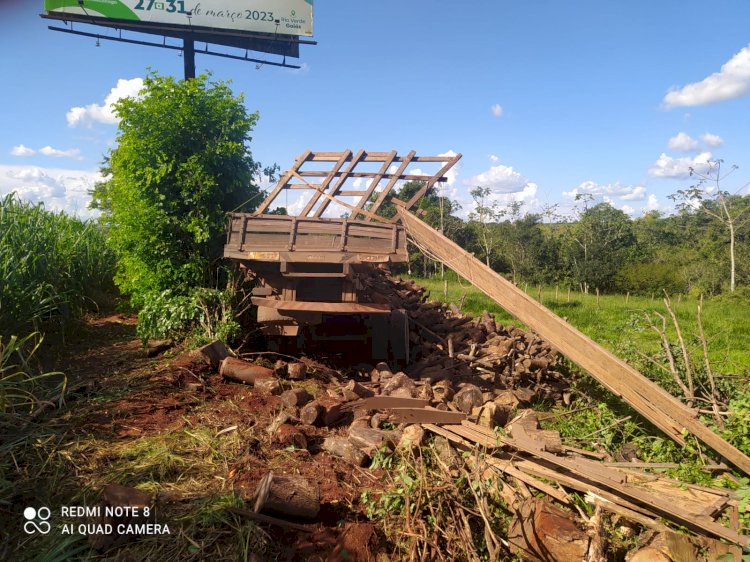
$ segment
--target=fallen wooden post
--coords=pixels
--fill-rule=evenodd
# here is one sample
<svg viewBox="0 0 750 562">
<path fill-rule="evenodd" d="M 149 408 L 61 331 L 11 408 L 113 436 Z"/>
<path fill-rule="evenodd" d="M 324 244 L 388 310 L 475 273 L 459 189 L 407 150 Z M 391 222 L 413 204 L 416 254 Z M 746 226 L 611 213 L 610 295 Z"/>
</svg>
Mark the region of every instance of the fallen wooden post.
<svg viewBox="0 0 750 562">
<path fill-rule="evenodd" d="M 440 259 L 450 268 L 464 277 L 510 313 L 554 346 L 571 360 L 587 371 L 609 390 L 624 400 L 642 415 L 678 443 L 684 444 L 683 430 L 701 440 L 737 468 L 750 475 L 750 458 L 712 431 L 699 420 L 696 413 L 666 391 L 569 324 L 456 244 L 404 209 L 397 208 L 398 214 L 410 236 L 422 247 Z"/>
</svg>

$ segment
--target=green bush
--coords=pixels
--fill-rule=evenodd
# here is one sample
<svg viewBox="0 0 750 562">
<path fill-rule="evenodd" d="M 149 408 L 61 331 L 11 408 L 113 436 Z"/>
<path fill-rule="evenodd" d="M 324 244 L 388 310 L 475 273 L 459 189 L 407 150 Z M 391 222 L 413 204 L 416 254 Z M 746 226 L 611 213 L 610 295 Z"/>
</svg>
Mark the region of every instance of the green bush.
<svg viewBox="0 0 750 562">
<path fill-rule="evenodd" d="M 114 107 L 120 120 L 117 146 L 108 155 L 103 171 L 110 179 L 97 185 L 93 194 L 95 204 L 104 211 L 103 220 L 110 231 L 109 243 L 118 255 L 117 284 L 135 307 L 147 307 L 144 319 L 156 333 L 169 327 L 172 321 L 166 318 L 157 323 L 152 322 L 156 310 L 173 307 L 182 313 L 186 301 L 174 300 L 179 297 L 188 298 L 197 287 L 217 287 L 221 269 L 216 266 L 222 254 L 227 212 L 236 209 L 248 210 L 258 203 L 259 189 L 252 184 L 258 168 L 247 147 L 258 114 L 247 114 L 242 97 L 235 97 L 226 82 L 210 82 L 206 75 L 185 82 L 152 74 L 146 78 L 138 97 L 120 100 Z M 174 301 L 167 307 L 164 299 Z"/>
<path fill-rule="evenodd" d="M 137 332 L 144 343 L 153 338 L 182 338 L 191 337 L 196 344 L 218 339 L 229 343 L 240 334 L 240 325 L 235 319 L 236 294 L 233 288 L 228 288 L 223 291 L 198 287 L 188 295 L 176 294 L 170 290 L 146 295 L 144 305 L 139 314 Z"/>
</svg>

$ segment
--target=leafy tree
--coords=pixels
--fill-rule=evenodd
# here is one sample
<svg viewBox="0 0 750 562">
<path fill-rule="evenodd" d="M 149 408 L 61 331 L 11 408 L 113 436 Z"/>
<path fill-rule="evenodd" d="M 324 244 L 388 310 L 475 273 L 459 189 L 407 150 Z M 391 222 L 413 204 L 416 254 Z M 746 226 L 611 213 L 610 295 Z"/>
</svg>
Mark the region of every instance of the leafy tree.
<svg viewBox="0 0 750 562">
<path fill-rule="evenodd" d="M 737 229 L 749 220 L 750 202 L 748 198 L 734 195 L 721 189 L 721 181 L 738 168 L 735 164 L 729 172 L 722 175 L 721 168 L 722 160 L 708 161 L 708 170 L 704 174 L 692 168 L 689 173 L 699 179 L 697 183 L 684 190 L 679 190 L 669 197 L 676 202 L 679 210 L 685 213 L 704 213 L 721 224 L 726 229 L 729 240 L 730 278 L 730 291 L 734 292 L 736 287 L 737 253 Z"/>
<path fill-rule="evenodd" d="M 122 292 L 130 297 L 133 305 L 140 307 L 165 291 L 175 295 L 187 295 L 196 288 L 216 286 L 226 222 L 226 212 L 237 209 L 249 210 L 258 203 L 260 192 L 252 181 L 259 168 L 249 152 L 250 134 L 258 118 L 257 113 L 248 114 L 241 96 L 235 96 L 226 82 L 212 82 L 206 74 L 184 82 L 151 73 L 144 81 L 144 86 L 137 97 L 125 98 L 115 104 L 115 110 L 120 119 L 117 145 L 106 157 L 102 170 L 108 179 L 96 185 L 93 194 L 94 205 L 103 211 L 103 220 L 109 231 L 109 241 L 118 254 L 117 283 Z"/>
<path fill-rule="evenodd" d="M 578 281 L 584 288 L 595 287 L 605 290 L 613 289 L 618 271 L 632 259 L 632 254 L 635 247 L 635 237 L 631 220 L 627 214 L 606 203 L 600 203 L 586 209 L 581 215 L 577 223 L 573 224 L 569 230 L 568 255 Z"/>
<path fill-rule="evenodd" d="M 497 201 L 492 199 L 492 190 L 488 187 L 477 186 L 469 192 L 474 201 L 475 205 L 474 211 L 469 214 L 470 223 L 476 232 L 478 240 L 480 241 L 485 258 L 486 264 L 489 268 L 497 240 L 492 224 L 497 222 L 505 213 L 500 209 Z"/>
</svg>

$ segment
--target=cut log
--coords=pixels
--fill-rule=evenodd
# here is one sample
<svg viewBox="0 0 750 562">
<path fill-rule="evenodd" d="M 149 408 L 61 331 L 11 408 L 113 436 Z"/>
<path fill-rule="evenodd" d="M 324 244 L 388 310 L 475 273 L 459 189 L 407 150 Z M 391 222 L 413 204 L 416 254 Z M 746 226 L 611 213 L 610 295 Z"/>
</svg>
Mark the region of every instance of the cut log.
<svg viewBox="0 0 750 562">
<path fill-rule="evenodd" d="M 371 454 L 382 447 L 394 448 L 393 436 L 388 432 L 363 425 L 352 425 L 349 430 L 349 438 L 350 442 L 360 449 Z"/>
<path fill-rule="evenodd" d="M 482 405 L 483 401 L 482 392 L 475 385 L 467 384 L 458 391 L 453 398 L 453 402 L 460 411 L 467 414 L 472 412 L 472 409 Z"/>
<path fill-rule="evenodd" d="M 287 366 L 287 375 L 290 380 L 294 380 L 296 381 L 305 379 L 307 372 L 307 365 L 303 363 L 299 362 L 300 363 L 289 363 Z"/>
<path fill-rule="evenodd" d="M 512 552 L 522 557 L 524 561 L 543 562 L 580 562 L 586 559 L 590 539 L 574 515 L 546 501 L 534 498 L 523 501 L 511 522 L 508 532 L 508 540 Z"/>
<path fill-rule="evenodd" d="M 308 444 L 307 439 L 303 432 L 297 427 L 290 424 L 281 424 L 274 435 L 274 440 L 283 446 L 288 447 L 293 447 L 297 449 L 307 449 Z"/>
<path fill-rule="evenodd" d="M 353 444 L 346 437 L 332 436 L 325 439 L 320 448 L 334 456 L 341 458 L 357 466 L 364 466 L 369 459 L 367 455 Z"/>
<path fill-rule="evenodd" d="M 257 379 L 268 379 L 274 377 L 273 370 L 245 361 L 231 357 L 227 357 L 221 361 L 219 372 L 225 378 L 238 382 L 254 385 Z"/>
<path fill-rule="evenodd" d="M 280 382 L 274 377 L 271 378 L 256 378 L 254 385 L 254 389 L 255 388 L 262 392 L 273 395 L 278 395 L 282 393 L 282 388 Z"/>
<path fill-rule="evenodd" d="M 286 406 L 290 408 L 297 408 L 303 406 L 312 400 L 312 396 L 305 389 L 297 388 L 298 389 L 293 389 L 283 392 L 280 397 L 280 401 Z"/>
<path fill-rule="evenodd" d="M 351 379 L 342 390 L 345 401 L 350 401 L 372 397 L 376 394 L 370 389 L 365 387 L 359 383 Z"/>
<path fill-rule="evenodd" d="M 307 519 L 315 519 L 320 511 L 320 504 L 319 489 L 301 476 L 276 474 L 270 471 L 261 480 L 257 487 L 253 497 L 254 503 L 254 513 L 263 512 L 271 514 Z"/>
<path fill-rule="evenodd" d="M 340 401 L 328 396 L 323 396 L 318 399 L 308 403 L 300 410 L 300 418 L 305 424 L 320 426 L 332 426 L 343 418 L 346 413 L 342 410 Z"/>
<path fill-rule="evenodd" d="M 381 394 L 387 396 L 392 395 L 407 398 L 412 398 L 416 396 L 416 384 L 409 376 L 402 372 L 394 374 L 381 388 Z"/>
<path fill-rule="evenodd" d="M 230 356 L 229 352 L 223 342 L 217 340 L 198 349 L 198 351 L 214 369 L 218 369 L 221 361 Z"/>
<path fill-rule="evenodd" d="M 325 409 L 320 403 L 314 401 L 307 404 L 300 409 L 300 418 L 303 423 L 310 425 L 318 425 L 323 416 Z"/>
<path fill-rule="evenodd" d="M 404 451 L 413 451 L 419 448 L 424 443 L 425 437 L 425 430 L 419 425 L 410 425 L 404 428 L 401 438 L 397 446 L 398 449 Z"/>
</svg>

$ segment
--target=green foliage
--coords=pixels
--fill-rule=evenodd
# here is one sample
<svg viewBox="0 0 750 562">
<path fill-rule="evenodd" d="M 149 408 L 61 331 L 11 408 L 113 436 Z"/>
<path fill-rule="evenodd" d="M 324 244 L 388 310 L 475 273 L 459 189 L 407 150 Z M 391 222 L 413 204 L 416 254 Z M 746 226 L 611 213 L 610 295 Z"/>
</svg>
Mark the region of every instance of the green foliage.
<svg viewBox="0 0 750 562">
<path fill-rule="evenodd" d="M 83 221 L 65 214 L 47 211 L 42 203 L 34 204 L 23 201 L 12 193 L 0 199 L 0 336 L 8 338 L 13 334 L 20 334 L 42 329 L 52 320 L 64 322 L 76 316 L 95 304 L 94 299 L 113 285 L 111 281 L 114 268 L 114 256 L 106 247 L 102 230 L 97 224 Z"/>
<path fill-rule="evenodd" d="M 50 389 L 49 381 L 52 377 L 57 380 L 57 384 L 61 389 L 65 388 L 67 380 L 63 374 L 58 372 L 40 373 L 31 365 L 32 358 L 37 351 L 42 341 L 42 337 L 37 333 L 33 333 L 23 338 L 12 336 L 6 340 L 0 335 L 0 429 L 12 425 L 16 416 L 31 413 L 39 404 L 39 395 L 46 395 Z"/>
<path fill-rule="evenodd" d="M 166 290 L 159 293 L 147 295 L 146 303 L 140 311 L 137 332 L 144 343 L 153 338 L 184 338 L 192 335 L 195 345 L 218 339 L 225 342 L 230 342 L 240 335 L 240 326 L 236 319 L 236 292 L 230 287 L 224 290 L 218 290 L 199 287 L 192 290 L 188 295 L 178 294 L 171 290 Z"/>
<path fill-rule="evenodd" d="M 725 422 L 725 426 L 722 432 L 724 437 L 732 444 L 746 454 L 750 456 L 750 393 L 745 389 L 729 402 L 729 415 Z"/>
<path fill-rule="evenodd" d="M 608 291 L 616 288 L 615 280 L 617 274 L 629 259 L 635 247 L 636 240 L 632 223 L 628 215 L 606 203 L 600 203 L 584 211 L 577 222 L 568 230 L 568 238 L 565 245 L 567 256 L 577 283 L 582 286 Z"/>
<path fill-rule="evenodd" d="M 247 149 L 251 132 L 258 118 L 257 113 L 247 114 L 242 97 L 235 97 L 225 82 L 212 82 L 204 75 L 184 82 L 152 74 L 144 80 L 144 87 L 137 97 L 120 100 L 114 107 L 120 120 L 117 146 L 107 156 L 103 171 L 110 178 L 96 186 L 93 195 L 95 204 L 104 211 L 103 220 L 109 230 L 109 243 L 118 255 L 117 284 L 136 307 L 144 307 L 145 332 L 164 334 L 194 320 L 191 308 L 194 289 L 216 285 L 219 271 L 215 264 L 221 256 L 227 211 L 250 210 L 260 193 L 252 181 L 259 167 Z M 157 318 L 158 311 L 177 314 L 177 319 Z"/>
</svg>

